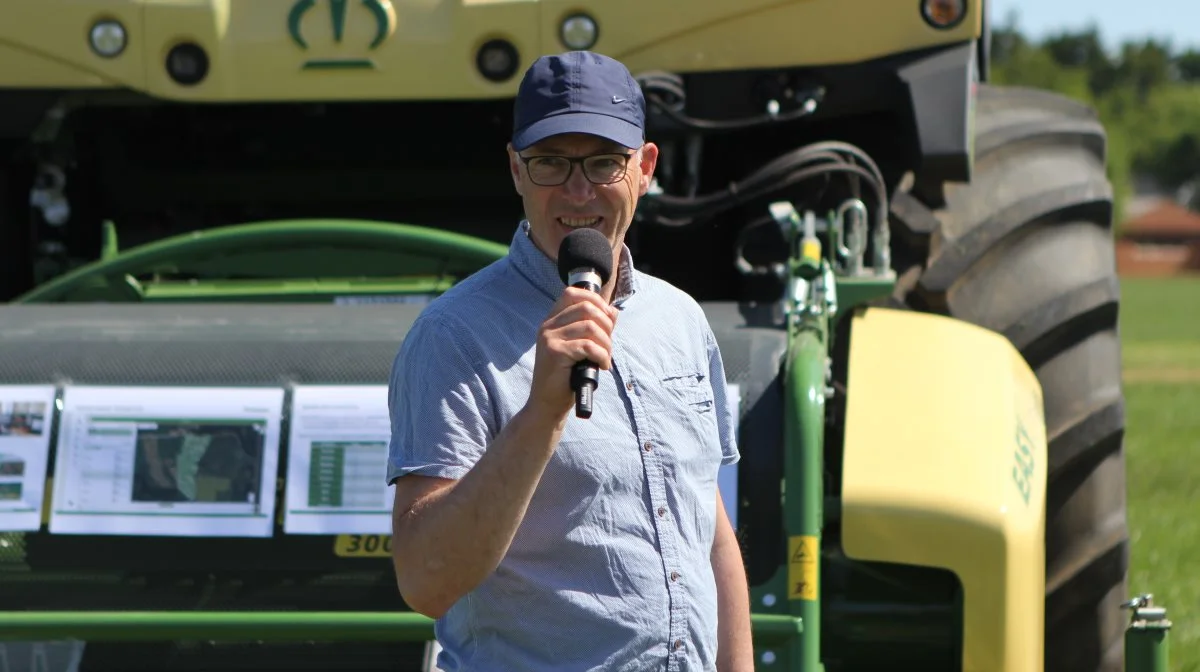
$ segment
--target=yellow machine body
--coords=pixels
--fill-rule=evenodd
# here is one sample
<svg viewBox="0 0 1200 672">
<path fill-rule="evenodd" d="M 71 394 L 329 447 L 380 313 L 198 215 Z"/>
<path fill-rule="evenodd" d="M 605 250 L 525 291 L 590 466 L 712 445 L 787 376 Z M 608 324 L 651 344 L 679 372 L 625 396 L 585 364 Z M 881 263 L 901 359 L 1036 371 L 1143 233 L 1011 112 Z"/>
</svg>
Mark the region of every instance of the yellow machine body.
<svg viewBox="0 0 1200 672">
<path fill-rule="evenodd" d="M 957 575 L 963 590 L 963 672 L 1038 672 L 1043 669 L 1046 444 L 1041 387 L 1032 371 L 1011 344 L 998 334 L 946 317 L 887 309 L 867 309 L 852 317 L 842 493 L 843 544 L 846 555 L 856 559 L 945 568 Z"/>
<path fill-rule="evenodd" d="M 475 61 L 481 46 L 493 39 L 506 39 L 517 49 L 519 72 L 538 55 L 568 50 L 559 33 L 564 20 L 583 11 L 598 25 L 598 39 L 592 48 L 624 61 L 632 71 L 659 70 L 689 72 L 852 63 L 925 47 L 964 42 L 981 35 L 979 0 L 970 0 L 964 21 L 951 28 L 934 29 L 922 17 L 919 2 L 816 0 L 691 0 L 687 2 L 632 0 L 118 0 L 6 0 L 0 4 L 0 87 L 24 88 L 131 89 L 161 99 L 225 101 L 486 99 L 512 96 L 520 77 L 494 83 L 481 76 Z M 210 73 L 201 83 L 186 87 L 171 80 L 164 65 L 171 47 L 186 41 L 198 45 L 210 56 Z M 89 32 L 97 20 L 119 20 L 127 35 L 128 46 L 115 57 L 101 57 L 89 47 Z"/>
</svg>

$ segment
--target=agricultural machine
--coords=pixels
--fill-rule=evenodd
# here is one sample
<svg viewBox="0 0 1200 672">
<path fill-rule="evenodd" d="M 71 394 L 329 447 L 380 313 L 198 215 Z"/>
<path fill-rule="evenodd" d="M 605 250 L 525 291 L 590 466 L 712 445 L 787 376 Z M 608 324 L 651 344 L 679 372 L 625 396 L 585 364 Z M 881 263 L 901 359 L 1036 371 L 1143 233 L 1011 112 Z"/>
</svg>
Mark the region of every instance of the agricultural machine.
<svg viewBox="0 0 1200 672">
<path fill-rule="evenodd" d="M 45 445 L 43 457 L 22 466 L 32 521 L 0 535 L 0 635 L 10 643 L 84 640 L 79 670 L 287 669 L 426 670 L 432 623 L 407 609 L 396 589 L 386 527 L 306 526 L 290 492 L 336 508 L 379 483 L 324 480 L 319 465 L 370 464 L 370 444 L 309 439 L 307 386 L 385 387 L 396 348 L 427 301 L 502 255 L 523 212 L 505 165 L 513 96 L 523 71 L 537 55 L 586 48 L 618 58 L 632 70 L 647 97 L 648 138 L 661 148 L 654 187 L 640 204 L 629 241 L 637 266 L 686 290 L 705 307 L 737 390 L 741 459 L 728 490 L 751 589 L 757 669 L 801 672 L 915 668 L 996 672 L 1148 670 L 1166 666 L 1166 611 L 1129 587 L 1118 306 L 1105 132 L 1092 110 L 1056 94 L 990 85 L 987 0 L 692 0 L 683 6 L 660 0 L 94 0 L 7 0 L 0 5 L 0 299 L 0 386 L 47 386 L 45 430 L 19 446 Z M 250 523 L 153 522 L 202 499 L 256 505 Z M 221 432 L 200 436 L 194 421 L 240 390 L 259 390 L 265 421 L 220 417 Z M 202 469 L 238 469 L 246 478 L 163 480 L 189 458 Z M 125 498 L 121 514 L 80 504 Z M 128 417 L 157 403 L 159 418 Z M 181 398 L 178 389 L 220 390 Z"/>
</svg>

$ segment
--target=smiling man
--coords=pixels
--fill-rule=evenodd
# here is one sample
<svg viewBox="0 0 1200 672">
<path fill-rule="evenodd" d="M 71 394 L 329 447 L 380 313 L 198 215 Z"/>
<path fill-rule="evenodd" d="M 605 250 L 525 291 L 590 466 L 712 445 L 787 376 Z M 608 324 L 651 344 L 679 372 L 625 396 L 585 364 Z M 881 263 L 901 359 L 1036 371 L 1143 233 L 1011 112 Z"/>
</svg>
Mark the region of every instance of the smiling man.
<svg viewBox="0 0 1200 672">
<path fill-rule="evenodd" d="M 506 257 L 464 280 L 427 307 L 405 338 L 393 366 L 389 397 L 393 430 L 387 479 L 395 484 L 393 549 L 398 588 L 410 607 L 435 619 L 442 670 L 753 670 L 748 593 L 740 551 L 716 486 L 719 467 L 739 459 L 721 355 L 703 312 L 690 295 L 636 269 L 624 238 L 654 172 L 658 148 L 644 140 L 645 105 L 640 88 L 622 63 L 587 51 L 539 58 L 528 70 L 518 92 L 508 164 L 526 211 Z M 555 261 L 562 238 L 580 226 L 600 230 L 612 246 L 614 272 L 600 295 L 563 285 Z M 584 358 L 597 363 L 601 372 L 590 419 L 574 418 L 570 368 Z"/>
<path fill-rule="evenodd" d="M 658 156 L 658 146 L 644 141 L 645 102 L 640 87 L 625 67 L 613 59 L 588 52 L 572 52 L 561 56 L 538 59 L 525 75 L 515 106 L 514 134 L 509 147 L 510 166 L 518 194 L 522 197 L 533 243 L 548 256 L 555 257 L 561 240 L 575 227 L 588 226 L 604 232 L 614 250 L 614 268 L 619 268 L 620 252 L 638 201 L 648 190 Z"/>
</svg>

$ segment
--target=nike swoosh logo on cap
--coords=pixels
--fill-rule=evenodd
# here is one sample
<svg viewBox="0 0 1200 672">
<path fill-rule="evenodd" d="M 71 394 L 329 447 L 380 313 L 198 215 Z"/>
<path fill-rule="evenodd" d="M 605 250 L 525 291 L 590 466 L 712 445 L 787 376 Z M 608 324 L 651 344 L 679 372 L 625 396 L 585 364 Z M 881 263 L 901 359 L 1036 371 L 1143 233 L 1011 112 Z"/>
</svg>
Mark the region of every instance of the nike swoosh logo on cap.
<svg viewBox="0 0 1200 672">
<path fill-rule="evenodd" d="M 618 104 L 625 101 L 625 99 L 614 95 L 612 98 L 612 103 L 614 104 Z"/>
</svg>

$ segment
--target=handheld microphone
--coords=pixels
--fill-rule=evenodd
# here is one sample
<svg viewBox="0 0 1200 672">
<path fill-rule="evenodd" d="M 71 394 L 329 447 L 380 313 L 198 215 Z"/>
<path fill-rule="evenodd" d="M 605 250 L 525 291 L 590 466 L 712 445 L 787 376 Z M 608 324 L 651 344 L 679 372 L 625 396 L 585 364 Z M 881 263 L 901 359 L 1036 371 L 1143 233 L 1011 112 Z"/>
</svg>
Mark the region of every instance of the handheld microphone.
<svg viewBox="0 0 1200 672">
<path fill-rule="evenodd" d="M 560 245 L 558 257 L 558 271 L 565 284 L 598 293 L 611 276 L 613 252 L 606 237 L 595 229 L 576 229 L 566 236 Z M 599 375 L 597 364 L 585 359 L 573 366 L 570 384 L 576 395 L 576 416 L 582 418 L 590 418 L 592 414 L 592 394 L 598 385 Z"/>
</svg>

